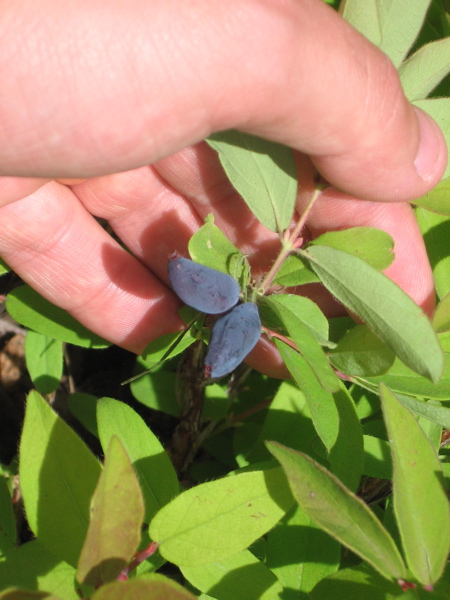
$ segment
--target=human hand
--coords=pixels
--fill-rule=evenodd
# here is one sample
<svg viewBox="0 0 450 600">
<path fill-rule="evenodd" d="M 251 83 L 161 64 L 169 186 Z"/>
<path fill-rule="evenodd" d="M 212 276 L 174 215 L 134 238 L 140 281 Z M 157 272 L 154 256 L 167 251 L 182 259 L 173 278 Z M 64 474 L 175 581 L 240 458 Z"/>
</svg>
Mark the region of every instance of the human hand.
<svg viewBox="0 0 450 600">
<path fill-rule="evenodd" d="M 255 271 L 267 269 L 278 247 L 278 238 L 260 225 L 229 185 L 213 151 L 200 141 L 212 132 L 234 127 L 287 144 L 296 149 L 301 180 L 299 212 L 310 190 L 312 164 L 335 186 L 324 193 L 307 222 L 312 236 L 327 230 L 362 225 L 384 228 L 395 240 L 396 259 L 387 273 L 427 311 L 433 309 L 434 287 L 422 239 L 407 201 L 423 195 L 439 181 L 446 164 L 446 145 L 436 125 L 405 100 L 395 70 L 387 59 L 320 0 L 258 2 L 254 0 L 231 0 L 226 3 L 132 0 L 125 3 L 65 3 L 45 0 L 11 5 L 0 23 L 1 55 L 4 61 L 0 116 L 3 126 L 0 132 L 0 255 L 25 281 L 99 335 L 139 353 L 151 339 L 181 326 L 177 313 L 179 302 L 166 285 L 167 258 L 174 250 L 185 254 L 188 240 L 210 212 L 229 239 L 250 256 Z M 280 372 L 280 362 L 270 346 L 262 341 L 248 361 L 272 376 Z M 132 254 L 127 253 L 92 217 L 103 217 Z M 62 177 L 85 179 L 78 183 L 49 181 Z"/>
</svg>

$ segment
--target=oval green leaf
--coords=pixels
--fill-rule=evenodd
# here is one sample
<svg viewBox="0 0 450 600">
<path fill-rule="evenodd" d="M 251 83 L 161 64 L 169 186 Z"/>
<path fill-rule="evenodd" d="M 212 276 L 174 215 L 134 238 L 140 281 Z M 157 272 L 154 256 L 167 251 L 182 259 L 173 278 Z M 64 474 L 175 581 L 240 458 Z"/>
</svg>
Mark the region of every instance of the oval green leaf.
<svg viewBox="0 0 450 600">
<path fill-rule="evenodd" d="M 406 570 L 401 555 L 390 535 L 366 504 L 356 496 L 328 471 L 305 454 L 294 451 L 273 442 L 268 442 L 267 446 L 272 454 L 281 464 L 288 478 L 293 495 L 303 510 L 328 533 L 369 563 L 386 578 L 396 580 L 405 578 Z"/>
<path fill-rule="evenodd" d="M 244 551 L 212 564 L 197 566 L 181 566 L 180 569 L 185 578 L 196 588 L 218 600 L 279 600 L 283 594 L 283 588 L 274 573 L 261 562 L 249 551 Z"/>
<path fill-rule="evenodd" d="M 294 211 L 297 192 L 297 173 L 292 151 L 288 147 L 235 130 L 231 130 L 212 135 L 207 140 L 210 146 L 218 152 L 221 163 L 230 181 L 255 215 L 266 227 L 272 231 L 281 233 L 290 226 Z"/>
<path fill-rule="evenodd" d="M 417 304 L 392 281 L 355 256 L 329 247 L 315 246 L 302 253 L 311 262 L 314 269 L 330 292 L 348 308 L 362 319 L 397 355 L 411 369 L 435 382 L 439 380 L 444 368 L 444 356 L 438 340 L 429 320 Z"/>
<path fill-rule="evenodd" d="M 90 501 L 96 487 L 101 470 L 100 464 L 79 437 L 57 415 L 37 392 L 31 391 L 28 397 L 23 431 L 20 444 L 20 458 L 19 471 L 22 493 L 28 522 L 33 532 L 44 545 L 58 558 L 64 560 L 72 566 L 76 566 L 88 527 Z"/>
<path fill-rule="evenodd" d="M 113 580 L 120 574 L 138 548 L 141 536 L 141 529 L 144 513 L 144 504 L 138 481 L 125 450 L 117 437 L 112 435 L 106 452 L 104 466 L 91 502 L 89 527 L 78 564 L 77 580 L 86 585 L 97 587 Z"/>
<path fill-rule="evenodd" d="M 256 471 L 243 473 L 199 485 L 184 492 L 159 511 L 150 524 L 150 537 L 159 544 L 160 553 L 167 560 L 182 566 L 198 566 L 213 563 L 227 558 L 243 550 L 273 527 L 292 505 L 294 501 L 281 468 L 276 468 L 265 471 Z"/>
<path fill-rule="evenodd" d="M 380 393 L 385 423 L 390 441 L 393 464 L 393 493 L 394 509 L 408 566 L 416 579 L 423 585 L 432 585 L 441 575 L 445 566 L 450 546 L 450 515 L 449 504 L 445 490 L 441 465 L 437 454 L 414 417 L 385 385 L 380 385 Z"/>
<path fill-rule="evenodd" d="M 180 489 L 176 472 L 167 454 L 159 441 L 142 419 L 130 406 L 110 398 L 101 398 L 97 404 L 97 424 L 101 443 L 104 450 L 107 448 L 113 436 L 117 436 L 127 453 L 138 476 L 145 503 L 145 520 L 148 524 L 156 512 L 176 496 Z"/>
<path fill-rule="evenodd" d="M 7 295 L 6 302 L 6 307 L 9 314 L 19 323 L 50 338 L 88 348 L 105 348 L 111 344 L 90 331 L 65 311 L 45 299 L 27 285 L 16 288 Z"/>
<path fill-rule="evenodd" d="M 26 333 L 25 342 L 25 355 L 27 368 L 34 385 L 38 392 L 44 395 L 49 394 L 58 388 L 63 372 L 63 349 L 62 342 L 31 330 Z"/>
</svg>

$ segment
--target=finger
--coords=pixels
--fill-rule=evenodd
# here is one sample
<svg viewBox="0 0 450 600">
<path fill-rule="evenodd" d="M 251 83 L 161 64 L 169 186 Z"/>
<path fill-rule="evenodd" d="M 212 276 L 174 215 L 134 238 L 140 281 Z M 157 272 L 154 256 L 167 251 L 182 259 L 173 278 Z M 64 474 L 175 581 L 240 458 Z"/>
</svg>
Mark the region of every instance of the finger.
<svg viewBox="0 0 450 600">
<path fill-rule="evenodd" d="M 26 198 L 0 208 L 0 254 L 10 266 L 47 299 L 66 310 L 91 330 L 112 342 L 136 352 L 141 352 L 151 339 L 180 328 L 182 324 L 176 312 L 181 303 L 171 292 L 136 259 L 110 237 L 84 208 L 70 189 L 54 182 L 48 184 Z"/>
<path fill-rule="evenodd" d="M 13 76 L 4 78 L 0 106 L 0 122 L 9 124 L 0 130 L 0 164 L 3 173 L 52 177 L 83 177 L 126 170 L 155 161 L 207 136 L 212 131 L 235 127 L 282 142 L 313 156 L 316 165 L 335 186 L 355 196 L 377 200 L 408 200 L 423 195 L 440 179 L 446 164 L 446 145 L 436 125 L 421 112 L 416 112 L 404 97 L 397 73 L 389 60 L 321 0 L 285 1 L 230 0 L 226 3 L 198 0 L 187 3 L 180 0 L 134 0 L 103 10 L 103 3 L 91 3 L 89 10 L 74 0 L 62 4 L 54 0 L 14 3 L 0 24 L 0 49 Z M 26 29 L 27 44 L 16 45 Z M 17 98 L 21 98 L 21 113 L 17 112 Z M 33 69 L 28 68 L 33 51 Z"/>
</svg>

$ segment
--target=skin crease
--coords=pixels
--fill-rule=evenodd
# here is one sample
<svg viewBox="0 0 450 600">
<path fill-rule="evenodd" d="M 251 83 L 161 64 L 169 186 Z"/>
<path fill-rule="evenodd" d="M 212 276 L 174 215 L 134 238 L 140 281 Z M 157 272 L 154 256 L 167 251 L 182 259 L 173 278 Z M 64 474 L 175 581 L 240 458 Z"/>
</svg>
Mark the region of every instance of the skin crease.
<svg viewBox="0 0 450 600">
<path fill-rule="evenodd" d="M 182 327 L 177 312 L 179 301 L 167 286 L 167 258 L 175 251 L 187 256 L 187 241 L 212 211 L 217 225 L 250 258 L 255 275 L 269 268 L 280 245 L 277 236 L 260 225 L 228 183 L 214 152 L 201 140 L 214 131 L 235 127 L 294 147 L 301 182 L 296 210 L 302 212 L 311 190 L 314 168 L 334 185 L 323 193 L 306 224 L 311 235 L 358 225 L 381 227 L 394 237 L 396 258 L 387 273 L 430 314 L 434 305 L 433 282 L 423 243 L 410 206 L 405 203 L 426 193 L 441 179 L 447 160 L 445 143 L 437 125 L 407 102 L 390 61 L 321 0 L 230 0 L 224 4 L 203 0 L 115 0 L 95 0 L 87 6 L 75 1 L 37 0 L 16 3 L 0 0 L 0 66 L 4 75 L 0 99 L 0 254 L 24 280 L 95 332 L 132 351 L 140 352 L 152 338 Z M 272 376 L 286 375 L 279 358 L 264 338 L 248 358 L 249 364 Z M 105 218 L 132 254 L 127 252 L 97 224 L 93 216 Z M 337 307 L 317 289 L 308 291 L 333 315 Z"/>
</svg>

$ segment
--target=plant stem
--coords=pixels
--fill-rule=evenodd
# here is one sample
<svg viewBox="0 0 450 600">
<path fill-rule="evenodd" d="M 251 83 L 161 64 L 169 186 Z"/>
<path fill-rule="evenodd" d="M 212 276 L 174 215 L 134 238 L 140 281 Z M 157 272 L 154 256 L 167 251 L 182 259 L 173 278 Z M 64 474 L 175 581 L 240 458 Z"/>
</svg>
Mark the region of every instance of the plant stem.
<svg viewBox="0 0 450 600">
<path fill-rule="evenodd" d="M 259 293 L 264 294 L 270 286 L 281 266 L 284 261 L 298 246 L 299 237 L 306 223 L 308 217 L 315 203 L 322 191 L 323 187 L 321 185 L 320 187 L 316 187 L 306 208 L 292 231 L 288 236 L 287 239 L 282 239 L 282 248 L 271 268 L 262 281 L 258 289 Z"/>
</svg>

